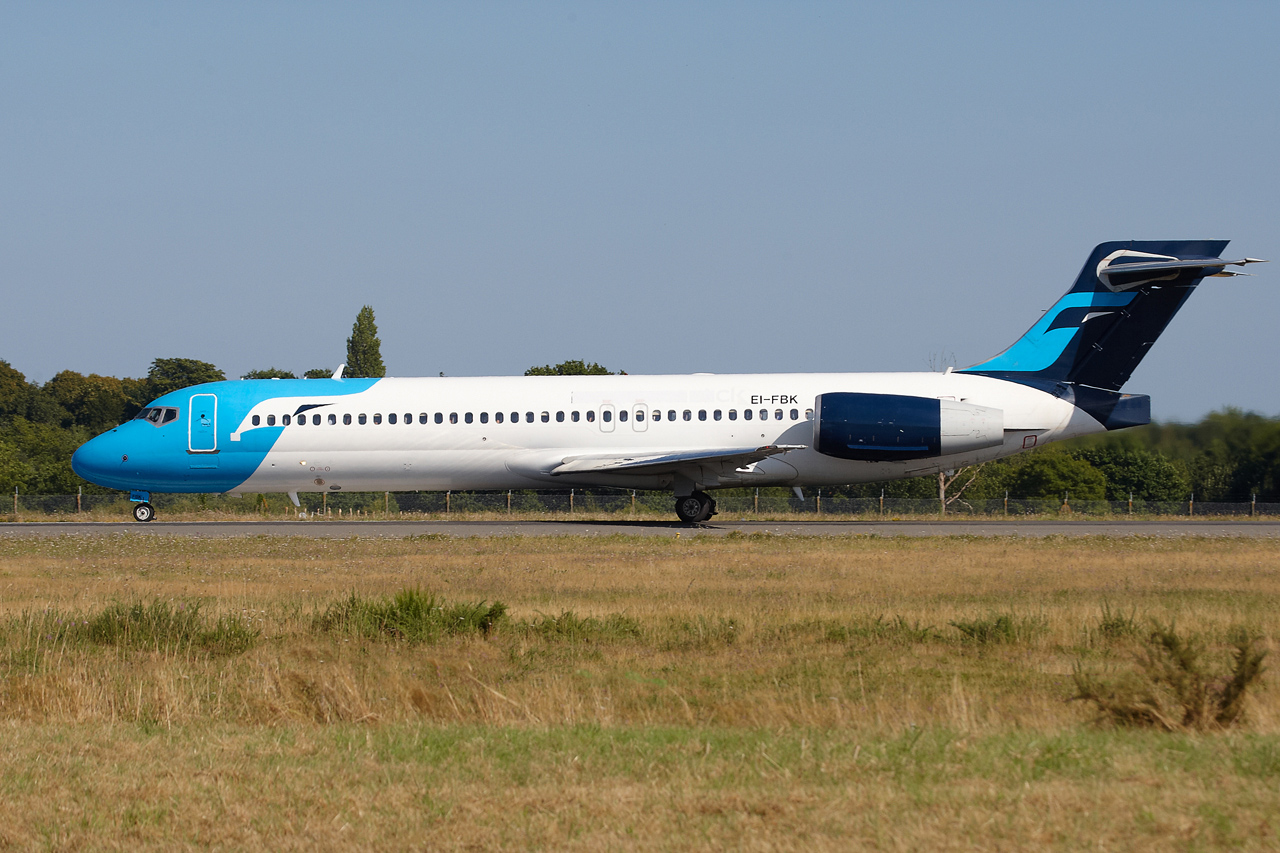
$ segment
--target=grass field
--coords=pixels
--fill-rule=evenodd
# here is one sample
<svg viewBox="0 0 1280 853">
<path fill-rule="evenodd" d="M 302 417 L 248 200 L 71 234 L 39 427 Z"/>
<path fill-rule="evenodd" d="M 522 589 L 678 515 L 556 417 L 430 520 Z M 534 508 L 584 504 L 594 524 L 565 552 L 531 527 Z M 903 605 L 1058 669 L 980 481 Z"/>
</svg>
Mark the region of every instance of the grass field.
<svg viewBox="0 0 1280 853">
<path fill-rule="evenodd" d="M 1280 693 L 1268 675 L 1253 693 L 1243 725 L 1207 733 L 1169 733 L 1099 724 L 1091 707 L 1072 701 L 1074 670 L 1129 672 L 1153 619 L 1201 637 L 1218 657 L 1236 626 L 1274 639 L 1280 619 L 1280 543 L 1256 539 L 913 539 L 772 537 L 329 540 L 274 538 L 207 540 L 119 535 L 0 540 L 0 846 L 66 848 L 208 846 L 427 848 L 851 849 L 1273 849 L 1280 844 Z"/>
</svg>

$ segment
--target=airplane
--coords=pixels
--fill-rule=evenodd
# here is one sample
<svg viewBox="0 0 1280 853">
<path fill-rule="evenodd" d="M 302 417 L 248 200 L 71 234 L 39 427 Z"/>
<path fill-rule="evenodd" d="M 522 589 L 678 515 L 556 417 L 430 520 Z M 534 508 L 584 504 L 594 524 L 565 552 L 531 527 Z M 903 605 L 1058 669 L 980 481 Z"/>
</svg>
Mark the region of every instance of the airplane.
<svg viewBox="0 0 1280 853">
<path fill-rule="evenodd" d="M 1076 436 L 1143 425 L 1150 422 L 1150 397 L 1119 390 L 1203 277 L 1248 274 L 1226 269 L 1262 261 L 1252 258 L 1222 259 L 1228 240 L 1106 242 L 1094 248 L 1071 289 L 1005 351 L 975 366 L 942 372 L 516 377 L 344 378 L 342 366 L 328 379 L 226 381 L 197 385 L 163 395 L 141 410 L 135 418 L 83 444 L 71 461 L 78 476 L 104 487 L 129 491 L 137 522 L 155 519 L 150 493 L 287 493 L 296 507 L 300 492 L 472 490 L 590 487 L 670 490 L 681 522 L 704 523 L 716 513 L 715 489 L 749 486 L 815 487 L 908 478 L 977 464 Z"/>
</svg>

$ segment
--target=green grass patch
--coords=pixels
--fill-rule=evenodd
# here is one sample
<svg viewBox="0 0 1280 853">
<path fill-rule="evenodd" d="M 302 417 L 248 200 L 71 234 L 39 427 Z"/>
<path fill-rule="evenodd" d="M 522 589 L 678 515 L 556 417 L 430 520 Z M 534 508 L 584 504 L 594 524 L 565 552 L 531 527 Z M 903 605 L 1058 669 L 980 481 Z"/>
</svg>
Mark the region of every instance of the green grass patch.
<svg viewBox="0 0 1280 853">
<path fill-rule="evenodd" d="M 431 643 L 445 636 L 488 635 L 506 616 L 506 605 L 500 602 L 451 603 L 418 589 L 406 589 L 390 597 L 364 598 L 353 592 L 348 598 L 329 606 L 314 621 L 314 628 L 321 632 L 346 634 L 367 639 L 391 639 L 414 643 Z"/>
</svg>

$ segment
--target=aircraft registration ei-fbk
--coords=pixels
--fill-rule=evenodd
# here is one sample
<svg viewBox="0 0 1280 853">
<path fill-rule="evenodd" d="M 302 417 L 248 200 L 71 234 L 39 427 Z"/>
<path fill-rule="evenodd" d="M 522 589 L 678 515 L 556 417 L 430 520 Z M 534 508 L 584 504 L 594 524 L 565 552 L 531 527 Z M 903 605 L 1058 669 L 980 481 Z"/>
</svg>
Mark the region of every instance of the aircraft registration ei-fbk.
<svg viewBox="0 0 1280 853">
<path fill-rule="evenodd" d="M 1225 240 L 1107 242 L 1094 248 L 1072 288 L 1008 349 L 979 365 L 947 372 L 343 379 L 341 367 L 330 379 L 226 381 L 193 386 L 161 396 L 126 423 L 81 445 L 71 461 L 77 475 L 105 487 L 130 491 L 136 521 L 155 518 L 149 493 L 288 493 L 296 506 L 299 492 L 489 490 L 589 486 L 673 491 L 677 516 L 687 523 L 706 521 L 715 513 L 714 489 L 748 486 L 816 487 L 914 477 L 1003 457 L 1056 440 L 1150 423 L 1150 397 L 1120 392 L 1139 362 L 1203 278 L 1244 274 L 1226 269 L 1260 259 L 1224 260 Z"/>
</svg>

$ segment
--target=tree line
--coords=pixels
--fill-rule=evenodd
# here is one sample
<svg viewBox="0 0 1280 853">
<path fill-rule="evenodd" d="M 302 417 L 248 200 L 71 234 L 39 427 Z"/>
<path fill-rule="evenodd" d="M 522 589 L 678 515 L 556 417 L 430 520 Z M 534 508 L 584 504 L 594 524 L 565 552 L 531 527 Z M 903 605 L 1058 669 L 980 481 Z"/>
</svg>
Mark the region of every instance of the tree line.
<svg viewBox="0 0 1280 853">
<path fill-rule="evenodd" d="M 1164 423 L 1061 443 L 961 471 L 946 479 L 948 500 L 1055 499 L 1180 502 L 1194 494 L 1197 501 L 1280 501 L 1280 419 L 1228 408 L 1208 415 L 1195 424 Z M 30 382 L 7 362 L 0 359 L 0 490 L 34 494 L 71 494 L 82 488 L 87 493 L 106 491 L 81 481 L 70 468 L 70 455 L 84 441 L 133 417 L 143 406 L 161 395 L 190 385 L 226 379 L 225 373 L 213 364 L 189 358 L 156 358 L 144 378 L 126 378 L 62 371 L 41 386 Z M 346 377 L 385 376 L 372 309 L 365 305 L 358 316 L 347 349 Z M 932 476 L 883 483 L 852 485 L 823 491 L 832 497 L 876 498 L 937 499 L 939 495 L 939 478 Z M 525 375 L 609 374 L 596 362 L 575 360 L 529 368 Z M 273 367 L 247 372 L 242 378 L 296 378 L 293 373 Z M 308 370 L 303 377 L 330 376 L 331 369 Z"/>
</svg>

